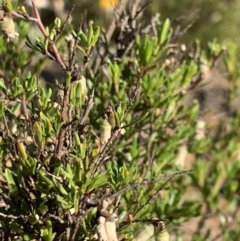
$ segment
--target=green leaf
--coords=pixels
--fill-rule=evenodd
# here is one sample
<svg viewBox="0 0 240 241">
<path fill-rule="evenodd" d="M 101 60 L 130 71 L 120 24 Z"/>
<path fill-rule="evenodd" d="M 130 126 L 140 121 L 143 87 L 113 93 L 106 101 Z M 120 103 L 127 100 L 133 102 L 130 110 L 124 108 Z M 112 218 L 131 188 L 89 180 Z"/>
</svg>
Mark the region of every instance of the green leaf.
<svg viewBox="0 0 240 241">
<path fill-rule="evenodd" d="M 89 186 L 88 187 L 88 191 L 92 191 L 96 189 L 97 188 L 101 187 L 107 184 L 107 181 L 109 176 L 106 172 L 105 174 L 101 174 L 97 175 L 92 179 L 91 178 L 91 182 Z"/>
<path fill-rule="evenodd" d="M 16 187 L 16 184 L 13 178 L 12 173 L 10 169 L 6 168 L 5 170 L 4 177 L 5 177 L 8 184 L 9 185 L 12 187 Z"/>
<path fill-rule="evenodd" d="M 163 24 L 161 29 L 159 33 L 160 34 L 159 38 L 160 36 L 160 45 L 164 46 L 168 40 L 169 39 L 170 27 L 170 20 L 167 18 Z"/>
<path fill-rule="evenodd" d="M 121 128 L 126 128 L 130 126 L 134 125 L 140 122 L 146 118 L 149 114 L 147 111 L 143 116 L 136 120 L 135 120 L 129 124 L 126 125 Z"/>
<path fill-rule="evenodd" d="M 7 90 L 4 79 L 2 78 L 0 78 L 0 88 L 3 92 L 6 96 L 7 94 Z"/>
</svg>

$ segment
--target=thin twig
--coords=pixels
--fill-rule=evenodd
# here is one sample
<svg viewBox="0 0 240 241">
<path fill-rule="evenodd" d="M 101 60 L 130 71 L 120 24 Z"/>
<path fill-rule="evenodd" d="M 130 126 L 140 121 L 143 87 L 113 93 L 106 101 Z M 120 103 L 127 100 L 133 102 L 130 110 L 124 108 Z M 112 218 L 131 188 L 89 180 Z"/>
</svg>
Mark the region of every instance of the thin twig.
<svg viewBox="0 0 240 241">
<path fill-rule="evenodd" d="M 211 65 L 210 68 L 211 69 L 217 66 L 218 63 L 222 56 L 226 51 L 226 49 L 222 48 L 224 49 L 220 49 L 222 50 L 216 55 L 214 57 Z"/>
<path fill-rule="evenodd" d="M 105 156 L 106 156 L 111 147 L 113 142 L 114 142 L 114 139 L 118 139 L 117 138 L 121 132 L 121 128 L 114 130 L 111 136 L 108 141 L 105 145 L 103 149 L 99 155 L 98 159 L 96 161 L 91 173 L 91 177 L 93 177 L 96 172 L 97 172 L 98 168 L 102 165 L 104 160 L 105 160 Z"/>
<path fill-rule="evenodd" d="M 88 100 L 87 105 L 85 109 L 82 117 L 79 123 L 81 124 L 79 125 L 84 125 L 85 122 L 88 116 L 91 109 L 94 104 L 94 89 L 92 89 L 90 93 L 89 99 Z"/>
<path fill-rule="evenodd" d="M 51 214 L 49 214 L 49 218 L 50 217 L 55 220 L 61 224 L 67 223 L 59 217 L 55 215 Z"/>
<path fill-rule="evenodd" d="M 73 241 L 75 241 L 75 238 L 78 230 L 80 226 L 80 224 L 84 217 L 86 217 L 86 216 L 88 213 L 90 209 L 87 210 L 86 210 L 86 203 L 85 201 L 84 204 L 80 203 L 79 206 L 82 207 L 82 210 L 85 210 L 87 211 L 81 212 L 79 212 L 77 219 L 75 222 L 75 224 L 73 228 L 71 228 L 71 232 L 70 236 L 68 240 Z"/>
<path fill-rule="evenodd" d="M 152 0 L 149 0 L 145 2 L 146 3 L 142 5 L 139 10 L 136 10 L 135 12 L 132 20 L 135 20 L 139 15 L 139 14 L 145 10 L 147 6 L 153 2 Z M 136 5 L 139 5 L 141 1 L 139 0 Z"/>
<path fill-rule="evenodd" d="M 141 222 L 148 223 L 146 222 L 151 223 L 161 222 L 159 221 L 167 222 L 168 220 L 169 219 L 161 218 L 159 219 L 135 219 L 131 221 L 123 221 L 120 223 L 125 224 L 134 223 Z"/>
<path fill-rule="evenodd" d="M 22 97 L 22 107 L 23 113 L 27 121 L 29 120 L 29 115 L 26 102 L 26 96 L 25 93 Z"/>
<path fill-rule="evenodd" d="M 16 220 L 20 219 L 25 220 L 24 216 L 19 216 L 9 215 L 1 213 L 0 212 L 0 217 L 2 217 L 8 219 L 12 219 Z"/>
<path fill-rule="evenodd" d="M 132 97 L 129 97 L 128 102 L 128 103 L 127 107 L 125 111 L 125 116 L 129 111 L 130 109 L 133 105 L 133 101 L 136 99 L 137 95 L 140 85 L 140 81 L 142 77 L 142 74 L 138 74 L 137 77 L 137 85 L 136 83 L 135 88 L 133 92 Z"/>
<path fill-rule="evenodd" d="M 137 187 L 141 186 L 145 186 L 156 182 L 162 180 L 167 179 L 165 183 L 159 188 L 161 188 L 160 190 L 158 189 L 155 194 L 153 195 L 149 201 L 150 202 L 154 196 L 155 195 L 156 196 L 158 192 L 162 190 L 165 185 L 174 177 L 178 175 L 186 174 L 187 173 L 195 171 L 193 170 L 195 169 L 191 169 L 189 170 L 188 170 L 177 172 L 173 174 L 166 174 L 161 176 L 157 178 L 151 179 L 150 180 L 146 179 L 143 181 L 139 183 L 127 185 L 125 187 L 118 191 L 113 194 L 107 195 L 102 197 L 103 201 L 105 199 L 111 199 L 122 194 L 123 193 L 129 190 L 135 189 Z M 148 204 L 144 204 L 145 207 Z"/>
<path fill-rule="evenodd" d="M 30 21 L 37 23 L 38 23 L 38 19 L 30 16 L 28 15 L 24 15 L 14 11 L 10 13 L 12 14 L 11 15 L 18 18 Z"/>
<path fill-rule="evenodd" d="M 54 40 L 55 41 L 57 40 L 64 30 L 69 22 L 72 14 L 75 8 L 75 4 L 74 3 L 72 8 L 68 14 L 66 19 L 63 23 L 58 33 L 55 35 Z"/>
<path fill-rule="evenodd" d="M 145 203 L 141 204 L 139 208 L 137 210 L 133 216 L 135 217 L 144 207 L 150 203 L 152 199 L 154 199 L 157 195 L 170 181 L 172 179 L 176 176 L 179 175 L 194 171 L 195 170 L 190 169 L 192 170 L 189 170 L 181 172 L 177 172 L 173 174 L 171 174 L 167 180 L 158 188 L 154 194 L 149 197 Z"/>
<path fill-rule="evenodd" d="M 6 119 L 5 115 L 3 115 L 3 119 L 5 127 L 7 131 L 8 137 L 11 137 L 11 133 L 10 133 Z"/>
<path fill-rule="evenodd" d="M 61 151 L 62 151 L 64 140 L 65 135 L 66 131 L 66 128 L 61 127 L 59 135 L 57 140 L 57 144 L 55 152 L 56 157 L 57 157 L 59 160 L 62 155 Z M 67 120 L 68 102 L 68 97 L 69 89 L 68 89 L 64 91 L 64 95 L 62 109 L 61 118 L 62 123 L 65 124 Z"/>
<path fill-rule="evenodd" d="M 79 41 L 78 37 L 81 31 L 83 19 L 81 17 L 81 21 L 79 23 L 77 30 L 76 36 L 74 37 L 73 50 L 71 53 L 71 56 L 69 62 L 70 62 L 70 66 L 69 67 L 71 71 L 75 68 L 74 67 L 75 61 L 74 61 L 76 54 L 77 50 L 77 46 L 79 42 Z"/>
<path fill-rule="evenodd" d="M 35 2 L 35 0 L 31 0 L 34 12 L 37 20 L 37 24 L 44 37 L 49 40 L 49 43 L 52 49 L 53 55 L 54 53 L 55 60 L 61 67 L 63 70 L 67 70 L 67 67 L 60 56 L 56 47 L 55 42 L 50 39 L 42 22 L 37 8 Z"/>
<path fill-rule="evenodd" d="M 119 17 L 114 21 L 112 21 L 111 25 L 110 25 L 106 34 L 106 38 L 107 42 L 109 42 L 116 28 L 116 24 L 119 20 L 122 13 L 126 7 L 127 3 L 128 5 L 128 0 L 122 0 L 120 5 L 119 6 L 117 10 Z M 102 61 L 101 55 L 102 56 L 104 56 L 106 52 L 106 50 L 103 46 L 99 51 L 99 55 L 96 59 L 93 69 L 93 73 L 95 73 L 97 72 Z"/>
</svg>

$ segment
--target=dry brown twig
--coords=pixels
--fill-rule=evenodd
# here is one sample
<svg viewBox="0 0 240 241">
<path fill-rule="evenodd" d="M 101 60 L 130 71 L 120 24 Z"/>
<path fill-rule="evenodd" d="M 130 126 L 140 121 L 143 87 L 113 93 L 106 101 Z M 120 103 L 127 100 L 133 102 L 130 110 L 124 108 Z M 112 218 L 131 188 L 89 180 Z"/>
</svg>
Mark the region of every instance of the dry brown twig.
<svg viewBox="0 0 240 241">
<path fill-rule="evenodd" d="M 129 0 L 122 0 L 120 5 L 119 6 L 115 11 L 117 11 L 118 15 L 118 17 L 116 17 L 115 21 L 113 21 L 109 27 L 107 32 L 106 35 L 106 39 L 108 43 L 112 37 L 113 34 L 116 28 L 116 24 L 120 19 L 120 17 L 127 5 L 128 1 Z M 97 73 L 97 72 L 102 61 L 102 57 L 100 56 L 105 56 L 107 50 L 104 46 L 99 49 L 99 55 L 96 59 L 93 68 L 93 73 Z"/>
<path fill-rule="evenodd" d="M 139 183 L 134 184 L 130 185 L 126 185 L 125 187 L 118 191 L 113 194 L 110 194 L 102 197 L 102 199 L 111 199 L 118 196 L 127 191 L 135 188 L 141 186 L 145 186 L 156 182 L 162 180 L 166 180 L 156 192 L 154 195 L 152 195 L 150 200 L 146 202 L 146 204 L 140 206 L 145 206 L 157 195 L 172 178 L 176 176 L 185 174 L 194 171 L 194 169 L 190 169 L 190 170 L 181 171 L 171 174 L 166 174 L 161 176 L 157 178 L 151 179 L 150 180 L 146 179 Z M 139 212 L 138 210 L 137 213 Z"/>
<path fill-rule="evenodd" d="M 41 20 L 41 18 L 38 10 L 35 3 L 35 0 L 31 0 L 33 8 L 37 21 L 38 22 L 36 22 L 45 39 L 47 39 L 54 55 L 55 56 L 53 56 L 55 60 L 61 67 L 65 72 L 67 70 L 67 66 L 66 65 L 63 61 L 61 57 L 58 52 L 57 48 L 55 44 L 55 42 L 50 39 L 44 26 Z M 48 51 L 47 54 L 49 54 L 51 55 Z"/>
</svg>

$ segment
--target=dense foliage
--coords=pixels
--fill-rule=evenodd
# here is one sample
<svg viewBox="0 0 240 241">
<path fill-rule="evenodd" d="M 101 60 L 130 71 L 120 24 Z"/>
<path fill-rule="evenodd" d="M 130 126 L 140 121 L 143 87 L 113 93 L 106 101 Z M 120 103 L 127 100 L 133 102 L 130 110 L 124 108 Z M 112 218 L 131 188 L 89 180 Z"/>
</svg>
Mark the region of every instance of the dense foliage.
<svg viewBox="0 0 240 241">
<path fill-rule="evenodd" d="M 179 43 L 180 32 L 172 27 L 170 19 L 161 20 L 158 13 L 150 19 L 144 19 L 143 14 L 151 4 L 138 1 L 117 13 L 109 28 L 105 30 L 94 24 L 78 19 L 79 25 L 71 24 L 71 12 L 64 21 L 57 18 L 49 25 L 45 27 L 33 0 L 33 16 L 16 2 L 3 1 L 0 15 L 1 45 L 0 78 L 1 97 L 0 102 L 0 159 L 1 163 L 0 186 L 0 237 L 9 240 L 116 240 L 116 236 L 104 238 L 100 228 L 118 220 L 116 228 L 119 240 L 147 240 L 155 231 L 155 240 L 166 240 L 158 235 L 163 233 L 165 224 L 172 240 L 226 240 L 238 240 L 239 207 L 239 117 L 236 105 L 240 72 L 236 56 L 237 47 L 233 45 L 227 49 L 214 41 L 209 43 L 205 49 L 201 49 L 201 44 L 194 40 L 187 46 Z M 228 75 L 214 85 L 212 77 L 223 76 L 217 68 L 224 65 Z M 146 230 L 148 226 L 156 228 L 148 234 Z M 60 70 L 55 74 L 56 64 Z M 47 77 L 43 79 L 44 70 Z"/>
</svg>

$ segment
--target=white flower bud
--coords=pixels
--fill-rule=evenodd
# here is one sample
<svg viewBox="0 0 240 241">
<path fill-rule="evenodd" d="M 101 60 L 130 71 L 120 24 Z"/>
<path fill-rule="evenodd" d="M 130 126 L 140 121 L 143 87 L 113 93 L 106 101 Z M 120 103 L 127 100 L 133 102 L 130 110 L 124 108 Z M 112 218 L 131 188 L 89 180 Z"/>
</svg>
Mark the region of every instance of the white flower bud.
<svg viewBox="0 0 240 241">
<path fill-rule="evenodd" d="M 154 235 L 154 226 L 151 224 L 144 224 L 141 228 L 137 230 L 136 234 L 134 236 L 134 241 L 145 241 L 147 240 Z"/>
<path fill-rule="evenodd" d="M 107 120 L 104 120 L 100 128 L 100 141 L 102 145 L 103 145 L 107 143 L 111 136 L 111 130 L 112 126 L 110 124 Z"/>
<path fill-rule="evenodd" d="M 98 241 L 108 241 L 107 235 L 105 227 L 105 223 L 106 221 L 104 217 L 100 216 L 98 219 L 97 231 Z"/>
<path fill-rule="evenodd" d="M 159 224 L 159 230 L 156 232 L 155 237 L 155 241 L 169 241 L 169 234 L 166 230 L 165 227 L 165 223 L 161 221 Z"/>
<path fill-rule="evenodd" d="M 112 214 L 108 217 L 106 219 L 105 224 L 106 234 L 107 232 L 108 241 L 118 241 L 117 237 L 116 228 L 116 222 L 118 219 L 118 218 L 117 214 L 114 213 Z"/>
<path fill-rule="evenodd" d="M 1 21 L 0 19 L 0 30 L 4 35 L 7 38 L 7 42 L 9 42 L 14 40 L 16 36 L 20 36 L 19 35 L 16 31 L 15 33 L 15 25 L 14 21 L 10 18 L 5 16 Z"/>
</svg>

